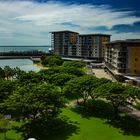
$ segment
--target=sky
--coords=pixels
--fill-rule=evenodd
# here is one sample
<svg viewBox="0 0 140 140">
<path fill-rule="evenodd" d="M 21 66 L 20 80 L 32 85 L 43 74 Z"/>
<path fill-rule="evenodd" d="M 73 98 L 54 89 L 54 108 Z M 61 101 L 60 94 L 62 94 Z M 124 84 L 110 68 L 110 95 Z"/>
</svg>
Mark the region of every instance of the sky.
<svg viewBox="0 0 140 140">
<path fill-rule="evenodd" d="M 74 0 L 70 1 L 66 0 L 10 0 L 0 0 L 0 46 L 11 45 L 51 45 L 51 36 L 50 32 L 52 31 L 69 30 L 78 32 L 81 34 L 92 33 L 96 33 L 111 34 L 111 40 L 130 39 L 140 39 L 140 10 L 139 6 L 140 4 L 140 0 Z"/>
</svg>

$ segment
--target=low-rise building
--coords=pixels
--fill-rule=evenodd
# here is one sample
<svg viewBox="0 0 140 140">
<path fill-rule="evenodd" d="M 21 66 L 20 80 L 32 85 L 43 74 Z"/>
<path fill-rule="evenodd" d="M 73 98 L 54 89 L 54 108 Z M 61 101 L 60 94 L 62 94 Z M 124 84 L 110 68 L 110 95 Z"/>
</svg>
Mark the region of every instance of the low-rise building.
<svg viewBox="0 0 140 140">
<path fill-rule="evenodd" d="M 113 74 L 117 76 L 117 75 L 121 76 L 130 75 L 140 75 L 140 40 L 136 39 L 128 39 L 130 40 L 125 40 L 115 41 L 108 43 L 106 48 L 105 55 L 105 62 L 106 66 Z"/>
</svg>

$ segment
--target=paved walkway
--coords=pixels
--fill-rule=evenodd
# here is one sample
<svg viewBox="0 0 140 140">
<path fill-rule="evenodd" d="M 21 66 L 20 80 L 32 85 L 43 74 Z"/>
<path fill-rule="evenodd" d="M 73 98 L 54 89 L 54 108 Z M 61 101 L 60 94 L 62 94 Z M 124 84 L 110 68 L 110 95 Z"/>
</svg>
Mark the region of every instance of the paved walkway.
<svg viewBox="0 0 140 140">
<path fill-rule="evenodd" d="M 138 120 L 139 122 L 140 120 L 140 111 L 130 106 L 123 106 L 119 107 L 119 110 L 126 113 L 133 118 Z"/>
<path fill-rule="evenodd" d="M 97 68 L 93 68 L 92 71 L 94 73 L 97 78 L 105 78 L 113 81 L 117 81 L 113 78 L 113 76 L 108 73 L 103 70 L 105 69 Z"/>
</svg>

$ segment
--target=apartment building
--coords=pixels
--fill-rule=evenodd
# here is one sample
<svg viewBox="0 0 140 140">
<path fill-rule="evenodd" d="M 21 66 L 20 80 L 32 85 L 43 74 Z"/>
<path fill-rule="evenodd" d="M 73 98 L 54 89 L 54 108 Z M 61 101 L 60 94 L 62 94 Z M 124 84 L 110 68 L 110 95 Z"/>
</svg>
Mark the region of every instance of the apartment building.
<svg viewBox="0 0 140 140">
<path fill-rule="evenodd" d="M 52 46 L 54 49 L 54 53 L 58 55 L 64 56 L 68 56 L 71 57 L 71 56 L 75 57 L 93 59 L 99 60 L 104 58 L 105 47 L 107 42 L 110 42 L 110 35 L 102 34 L 87 34 L 79 35 L 79 33 L 71 31 L 59 31 L 55 32 L 51 32 L 52 34 Z"/>
<path fill-rule="evenodd" d="M 93 58 L 102 59 L 104 58 L 105 48 L 107 42 L 110 42 L 110 35 L 102 34 L 82 34 L 84 35 L 79 35 L 79 42 L 81 49 L 81 55 L 82 57 Z"/>
<path fill-rule="evenodd" d="M 79 34 L 77 32 L 69 31 L 65 30 L 67 31 L 61 31 L 51 32 L 51 42 L 53 49 L 54 47 L 54 52 L 56 55 L 65 56 L 76 56 L 76 51 L 79 38 Z"/>
<path fill-rule="evenodd" d="M 115 75 L 123 75 L 121 76 L 130 75 L 140 75 L 140 40 L 136 39 L 128 39 L 130 40 L 125 40 L 115 41 L 108 43 L 106 48 L 105 55 L 105 62 L 108 69 Z"/>
</svg>

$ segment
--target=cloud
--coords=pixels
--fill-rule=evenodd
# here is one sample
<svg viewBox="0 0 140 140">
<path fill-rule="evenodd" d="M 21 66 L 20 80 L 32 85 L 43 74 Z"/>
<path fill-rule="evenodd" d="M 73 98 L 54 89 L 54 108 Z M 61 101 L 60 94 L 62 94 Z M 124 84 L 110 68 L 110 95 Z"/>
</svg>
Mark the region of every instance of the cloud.
<svg viewBox="0 0 140 140">
<path fill-rule="evenodd" d="M 41 45 L 50 44 L 50 36 L 49 32 L 59 30 L 66 30 L 64 29 L 73 30 L 82 33 L 87 33 L 94 32 L 94 28 L 95 29 L 100 29 L 100 27 L 104 27 L 106 30 L 103 31 L 109 30 L 113 27 L 117 25 L 132 25 L 135 23 L 140 21 L 140 17 L 136 17 L 134 11 L 124 11 L 114 9 L 107 5 L 100 5 L 100 6 L 88 4 L 68 4 L 60 2 L 55 2 L 51 1 L 44 3 L 38 3 L 31 0 L 23 0 L 5 1 L 1 0 L 0 3 L 0 40 L 8 44 L 25 44 L 30 45 L 36 44 Z M 114 35 L 118 33 L 110 31 Z M 93 30 L 88 30 L 92 28 Z M 45 33 L 48 32 L 48 34 Z"/>
</svg>

